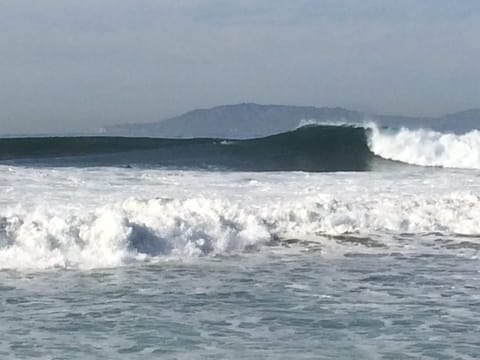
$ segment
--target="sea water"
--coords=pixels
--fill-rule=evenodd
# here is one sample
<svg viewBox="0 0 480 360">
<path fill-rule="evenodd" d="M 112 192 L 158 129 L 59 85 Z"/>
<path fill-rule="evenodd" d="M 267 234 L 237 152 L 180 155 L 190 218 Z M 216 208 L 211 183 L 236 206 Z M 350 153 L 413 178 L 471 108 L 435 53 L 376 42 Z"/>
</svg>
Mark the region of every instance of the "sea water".
<svg viewBox="0 0 480 360">
<path fill-rule="evenodd" d="M 480 171 L 464 170 L 407 167 L 393 171 L 317 173 L 297 172 L 237 172 L 108 167 L 44 167 L 0 165 L 0 359 L 416 359 L 477 359 L 480 353 Z"/>
</svg>

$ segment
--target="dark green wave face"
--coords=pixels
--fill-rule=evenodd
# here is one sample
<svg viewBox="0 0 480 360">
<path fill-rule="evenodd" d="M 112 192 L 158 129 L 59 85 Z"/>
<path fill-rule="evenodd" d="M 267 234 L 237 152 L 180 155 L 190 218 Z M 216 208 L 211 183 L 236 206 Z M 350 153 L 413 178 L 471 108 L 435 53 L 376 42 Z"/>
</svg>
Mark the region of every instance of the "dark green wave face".
<svg viewBox="0 0 480 360">
<path fill-rule="evenodd" d="M 191 168 L 197 169 L 208 168 L 249 171 L 363 171 L 370 170 L 374 156 L 368 148 L 366 129 L 342 126 L 311 126 L 284 133 L 263 138 L 244 140 L 200 139 L 165 139 L 143 138 L 100 137 L 25 138 L 0 139 L 0 159 L 3 163 L 45 166 L 133 166 Z"/>
</svg>

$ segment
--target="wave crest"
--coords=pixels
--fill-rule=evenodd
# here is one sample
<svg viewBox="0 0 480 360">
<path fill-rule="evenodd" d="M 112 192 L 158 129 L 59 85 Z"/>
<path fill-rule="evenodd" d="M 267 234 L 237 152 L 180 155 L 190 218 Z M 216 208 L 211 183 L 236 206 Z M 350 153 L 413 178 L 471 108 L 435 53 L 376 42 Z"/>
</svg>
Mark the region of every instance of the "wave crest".
<svg viewBox="0 0 480 360">
<path fill-rule="evenodd" d="M 480 169 L 480 130 L 475 130 L 462 135 L 423 130 L 381 128 L 373 124 L 346 125 L 336 124 L 317 124 L 305 122 L 304 126 L 291 131 L 262 138 L 242 140 L 214 139 L 170 139 L 136 138 L 86 137 L 74 138 L 29 138 L 0 140 L 0 160 L 15 164 L 59 166 L 145 166 L 152 167 L 221 169 L 249 171 L 367 171 L 375 168 L 376 163 L 380 158 L 414 165 Z"/>
</svg>

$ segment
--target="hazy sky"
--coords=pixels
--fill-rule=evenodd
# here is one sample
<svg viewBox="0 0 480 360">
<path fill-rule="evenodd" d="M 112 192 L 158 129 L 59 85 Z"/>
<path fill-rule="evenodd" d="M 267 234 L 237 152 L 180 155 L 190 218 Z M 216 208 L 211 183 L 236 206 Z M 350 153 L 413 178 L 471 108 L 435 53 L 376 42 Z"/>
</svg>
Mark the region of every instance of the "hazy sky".
<svg viewBox="0 0 480 360">
<path fill-rule="evenodd" d="M 230 103 L 249 102 L 325 106 L 340 106 L 376 112 L 415 115 L 432 115 L 480 106 L 480 1 L 475 0 L 206 0 L 0 0 L 0 133 L 89 131 L 106 124 L 154 121 L 195 108 Z"/>
</svg>

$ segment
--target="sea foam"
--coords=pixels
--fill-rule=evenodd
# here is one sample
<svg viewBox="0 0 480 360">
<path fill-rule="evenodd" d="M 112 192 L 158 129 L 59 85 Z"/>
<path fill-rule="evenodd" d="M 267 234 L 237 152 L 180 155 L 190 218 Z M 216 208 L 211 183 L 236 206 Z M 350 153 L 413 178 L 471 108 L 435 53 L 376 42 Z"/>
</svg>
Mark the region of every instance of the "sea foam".
<svg viewBox="0 0 480 360">
<path fill-rule="evenodd" d="M 0 269 L 93 268 L 122 266 L 132 262 L 171 259 L 189 259 L 208 256 L 238 254 L 256 250 L 261 253 L 271 246 L 288 246 L 291 239 L 313 242 L 321 248 L 324 255 L 337 250 L 340 255 L 358 248 L 358 243 L 344 243 L 339 250 L 336 238 L 350 236 L 378 241 L 377 245 L 404 251 L 406 243 L 414 251 L 422 237 L 433 234 L 446 241 L 464 241 L 463 235 L 476 236 L 480 235 L 480 185 L 477 171 L 445 169 L 407 168 L 391 171 L 348 173 L 258 172 L 215 172 L 105 167 L 83 168 L 41 168 L 0 166 Z M 375 249 L 360 246 L 360 250 L 369 252 Z M 407 233 L 408 240 L 399 241 Z"/>
<path fill-rule="evenodd" d="M 399 130 L 385 129 L 381 129 L 376 126 L 371 126 L 370 140 L 369 144 L 371 151 L 377 155 L 386 159 L 400 161 L 405 163 L 423 166 L 436 166 L 454 168 L 461 168 L 480 169 L 480 131 L 476 130 L 461 135 L 449 133 L 442 133 L 424 129 L 414 130 L 403 128 Z"/>
<path fill-rule="evenodd" d="M 325 195 L 299 199 L 268 200 L 264 202 L 247 204 L 225 198 L 196 197 L 188 199 L 156 198 L 148 199 L 131 198 L 95 208 L 91 211 L 81 209 L 61 211 L 40 206 L 27 211 L 17 207 L 16 211 L 2 214 L 0 226 L 0 269 L 67 267 L 65 268 L 90 268 L 118 266 L 134 261 L 163 257 L 188 258 L 209 255 L 227 255 L 253 248 L 259 249 L 267 244 L 281 245 L 283 240 L 294 239 L 313 239 L 326 248 L 333 241 L 329 238 L 346 234 L 380 238 L 383 246 L 394 246 L 390 234 L 405 234 L 422 235 L 432 233 L 443 235 L 478 235 L 480 231 L 480 197 L 471 193 L 454 193 L 433 198 L 426 196 L 411 196 L 394 197 L 388 194 L 379 193 L 376 197 L 343 199 Z"/>
</svg>

